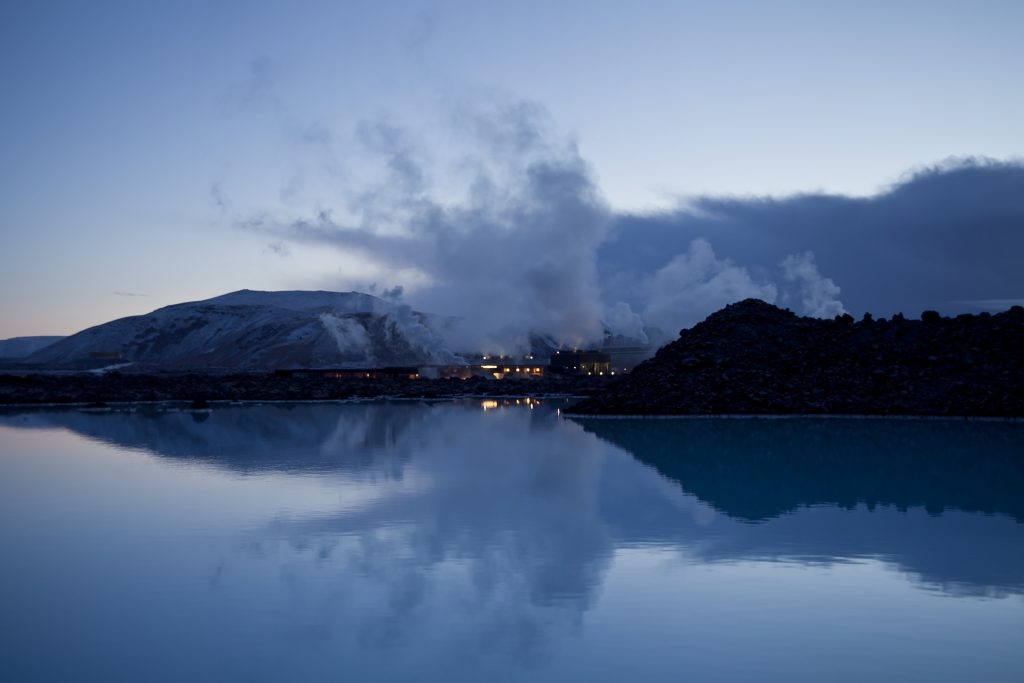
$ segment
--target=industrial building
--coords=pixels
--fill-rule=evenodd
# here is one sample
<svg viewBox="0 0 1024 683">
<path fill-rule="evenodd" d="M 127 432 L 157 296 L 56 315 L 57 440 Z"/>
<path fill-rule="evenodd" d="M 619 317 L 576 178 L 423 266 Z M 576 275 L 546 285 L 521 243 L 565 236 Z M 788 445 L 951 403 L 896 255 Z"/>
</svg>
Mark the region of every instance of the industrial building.
<svg viewBox="0 0 1024 683">
<path fill-rule="evenodd" d="M 611 364 L 611 356 L 607 353 L 591 350 L 574 350 L 570 351 L 557 351 L 550 357 L 549 368 L 552 373 L 601 376 L 614 374 Z"/>
</svg>

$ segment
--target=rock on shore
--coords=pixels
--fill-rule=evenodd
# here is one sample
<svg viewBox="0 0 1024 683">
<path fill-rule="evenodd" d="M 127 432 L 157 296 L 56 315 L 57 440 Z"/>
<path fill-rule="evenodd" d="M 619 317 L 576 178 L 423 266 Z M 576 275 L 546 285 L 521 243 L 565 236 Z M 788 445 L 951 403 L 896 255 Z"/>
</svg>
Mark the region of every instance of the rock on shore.
<svg viewBox="0 0 1024 683">
<path fill-rule="evenodd" d="M 807 318 L 758 300 L 750 299 L 730 305 L 689 329 L 622 380 L 573 407 L 573 413 L 597 415 L 802 414 L 919 415 L 954 416 L 1024 416 L 1024 308 L 1016 306 L 1001 314 L 962 315 L 949 319 L 927 310 L 921 320 L 854 318 L 846 314 L 831 320 Z"/>
</svg>

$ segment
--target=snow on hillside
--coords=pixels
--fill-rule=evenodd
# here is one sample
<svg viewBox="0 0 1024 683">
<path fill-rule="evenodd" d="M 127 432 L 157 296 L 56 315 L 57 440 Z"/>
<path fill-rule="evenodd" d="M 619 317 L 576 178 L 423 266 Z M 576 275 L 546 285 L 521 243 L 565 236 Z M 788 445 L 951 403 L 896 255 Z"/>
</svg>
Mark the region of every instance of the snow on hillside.
<svg viewBox="0 0 1024 683">
<path fill-rule="evenodd" d="M 260 306 L 273 307 L 297 311 L 330 311 L 334 313 L 349 314 L 363 313 L 380 314 L 387 313 L 400 306 L 368 294 L 356 292 L 308 291 L 297 290 L 287 291 L 259 291 L 246 289 L 233 292 L 199 302 L 184 303 L 176 306 L 190 306 L 198 304 L 229 306 Z"/>
<path fill-rule="evenodd" d="M 453 362 L 457 358 L 446 350 L 429 317 L 404 306 L 358 292 L 291 291 L 269 292 L 243 290 L 201 301 L 170 305 L 145 315 L 123 318 L 81 331 L 27 357 L 26 362 L 55 366 L 78 366 L 127 361 L 143 365 L 183 369 L 265 369 L 283 367 L 363 367 Z"/>
<path fill-rule="evenodd" d="M 16 337 L 0 340 L 0 358 L 7 359 L 19 359 L 29 355 L 64 338 L 60 336 L 24 336 L 22 337 Z"/>
</svg>

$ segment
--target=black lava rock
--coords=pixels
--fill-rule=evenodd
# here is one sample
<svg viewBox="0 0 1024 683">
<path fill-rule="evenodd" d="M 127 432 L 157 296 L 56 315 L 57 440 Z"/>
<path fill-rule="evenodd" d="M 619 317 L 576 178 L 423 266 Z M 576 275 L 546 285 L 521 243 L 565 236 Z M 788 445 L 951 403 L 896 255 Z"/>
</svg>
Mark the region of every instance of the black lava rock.
<svg viewBox="0 0 1024 683">
<path fill-rule="evenodd" d="M 944 318 L 929 310 L 916 322 L 897 314 L 889 321 L 867 317 L 858 323 L 846 315 L 830 320 L 807 318 L 751 298 L 724 308 L 687 331 L 617 383 L 579 403 L 572 411 L 579 414 L 664 415 L 729 414 L 835 414 L 969 416 L 1024 416 L 1024 308 L 1015 307 L 1001 314 Z"/>
</svg>

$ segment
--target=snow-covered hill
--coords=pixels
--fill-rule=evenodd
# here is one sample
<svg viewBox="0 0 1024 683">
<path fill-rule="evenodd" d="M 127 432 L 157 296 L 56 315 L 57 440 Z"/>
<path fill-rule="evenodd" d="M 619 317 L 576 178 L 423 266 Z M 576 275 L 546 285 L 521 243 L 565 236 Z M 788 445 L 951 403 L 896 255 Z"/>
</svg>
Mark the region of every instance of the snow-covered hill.
<svg viewBox="0 0 1024 683">
<path fill-rule="evenodd" d="M 59 340 L 65 338 L 60 336 L 25 336 L 23 337 L 16 337 L 0 340 L 0 359 L 18 359 L 23 358 Z"/>
<path fill-rule="evenodd" d="M 124 318 L 89 328 L 27 356 L 26 362 L 51 366 L 89 366 L 127 363 L 177 369 L 266 369 L 286 367 L 365 367 L 453 362 L 456 358 L 446 348 L 437 332 L 441 320 L 371 295 L 356 292 L 296 291 L 268 292 L 241 290 L 206 300 L 168 306 L 144 315 Z"/>
</svg>

